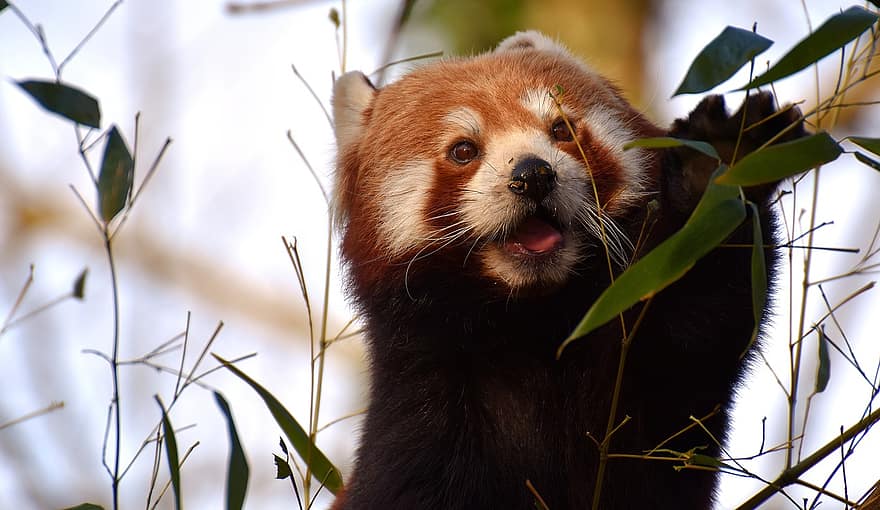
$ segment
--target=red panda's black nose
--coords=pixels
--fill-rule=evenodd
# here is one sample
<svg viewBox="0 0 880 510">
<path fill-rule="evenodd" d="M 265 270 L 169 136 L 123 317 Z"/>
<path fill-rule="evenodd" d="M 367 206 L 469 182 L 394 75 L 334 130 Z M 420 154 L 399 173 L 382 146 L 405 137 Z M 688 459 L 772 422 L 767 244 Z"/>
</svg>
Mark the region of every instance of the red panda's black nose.
<svg viewBox="0 0 880 510">
<path fill-rule="evenodd" d="M 526 196 L 536 202 L 539 203 L 551 192 L 556 182 L 556 174 L 551 165 L 547 162 L 541 159 L 532 157 L 524 159 L 517 163 L 512 172 L 508 187 L 513 193 Z"/>
</svg>

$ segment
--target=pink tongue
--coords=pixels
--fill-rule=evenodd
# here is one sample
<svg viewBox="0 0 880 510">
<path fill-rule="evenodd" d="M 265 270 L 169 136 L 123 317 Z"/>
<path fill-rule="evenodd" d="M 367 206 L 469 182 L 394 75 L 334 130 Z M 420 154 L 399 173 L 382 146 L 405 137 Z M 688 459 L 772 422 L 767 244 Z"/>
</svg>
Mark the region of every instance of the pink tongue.
<svg viewBox="0 0 880 510">
<path fill-rule="evenodd" d="M 549 224 L 535 217 L 530 217 L 519 228 L 508 242 L 508 248 L 518 252 L 524 250 L 534 253 L 545 253 L 554 249 L 559 246 L 563 238 L 561 233 Z"/>
</svg>

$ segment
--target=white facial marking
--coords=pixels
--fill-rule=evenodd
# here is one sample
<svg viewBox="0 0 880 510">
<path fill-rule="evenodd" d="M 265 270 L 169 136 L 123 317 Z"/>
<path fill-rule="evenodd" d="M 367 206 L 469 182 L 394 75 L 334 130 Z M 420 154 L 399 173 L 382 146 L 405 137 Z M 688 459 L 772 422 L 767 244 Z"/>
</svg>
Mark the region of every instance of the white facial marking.
<svg viewBox="0 0 880 510">
<path fill-rule="evenodd" d="M 622 121 L 614 110 L 596 106 L 585 113 L 583 121 L 590 131 L 594 139 L 599 140 L 618 162 L 624 174 L 624 188 L 614 200 L 622 203 L 613 205 L 624 206 L 633 203 L 643 196 L 645 183 L 645 170 L 648 166 L 647 154 L 643 149 L 637 148 L 624 151 L 622 145 L 639 137 Z"/>
<path fill-rule="evenodd" d="M 462 107 L 450 111 L 444 118 L 444 122 L 449 128 L 448 137 L 461 136 L 466 136 L 472 138 L 477 138 L 481 132 L 482 119 L 478 112 L 466 107 Z"/>
<path fill-rule="evenodd" d="M 521 103 L 526 110 L 534 114 L 536 118 L 546 123 L 548 123 L 561 116 L 556 102 L 550 94 L 552 90 L 544 88 L 528 89 L 520 99 Z M 566 117 L 574 121 L 576 114 L 571 108 L 562 103 L 561 108 Z"/>
<path fill-rule="evenodd" d="M 428 229 L 424 222 L 424 215 L 427 208 L 428 192 L 432 182 L 433 166 L 432 161 L 415 161 L 402 168 L 390 171 L 388 176 L 383 179 L 380 191 L 380 215 L 379 228 L 383 239 L 387 240 L 387 245 L 389 258 L 402 254 L 420 245 L 429 234 Z"/>
</svg>

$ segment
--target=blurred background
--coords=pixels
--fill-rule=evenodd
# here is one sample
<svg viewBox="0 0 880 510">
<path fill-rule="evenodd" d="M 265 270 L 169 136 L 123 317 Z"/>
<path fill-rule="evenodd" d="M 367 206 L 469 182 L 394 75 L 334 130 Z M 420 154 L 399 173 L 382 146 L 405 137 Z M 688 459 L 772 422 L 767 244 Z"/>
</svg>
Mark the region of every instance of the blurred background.
<svg viewBox="0 0 880 510">
<path fill-rule="evenodd" d="M 772 0 L 715 1 L 651 0 L 560 0 L 418 1 L 405 10 L 399 1 L 311 1 L 255 2 L 132 0 L 121 4 L 64 69 L 63 79 L 100 99 L 104 128 L 116 123 L 131 147 L 136 113 L 141 111 L 137 151 L 137 183 L 169 137 L 174 140 L 115 242 L 121 308 L 120 360 L 136 360 L 185 331 L 189 320 L 185 369 L 187 373 L 221 321 L 224 325 L 209 350 L 229 359 L 256 352 L 238 366 L 277 396 L 303 424 L 309 420 L 310 370 L 309 324 L 301 291 L 281 237 L 296 238 L 316 322 L 321 320 L 327 249 L 327 209 L 319 187 L 287 137 L 290 132 L 325 188 L 329 187 L 334 147 L 331 128 L 318 103 L 291 68 L 293 64 L 324 105 L 342 63 L 337 41 L 346 38 L 345 68 L 371 72 L 389 61 L 439 51 L 446 55 L 481 53 L 515 30 L 537 28 L 559 39 L 622 87 L 628 97 L 661 126 L 689 112 L 700 97 L 670 98 L 697 52 L 727 25 L 757 30 L 776 43 L 756 64 L 772 61 L 849 2 Z M 71 186 L 93 205 L 95 190 L 79 156 L 72 124 L 39 108 L 13 81 L 54 78 L 36 36 L 7 8 L 0 17 L 0 319 L 11 311 L 33 265 L 35 275 L 16 317 L 66 294 L 83 268 L 89 269 L 84 301 L 68 299 L 10 327 L 0 337 L 0 509 L 58 509 L 88 501 L 110 507 L 110 479 L 101 464 L 102 443 L 112 387 L 108 363 L 84 350 L 111 351 L 113 326 L 111 278 L 99 233 Z M 832 355 L 830 389 L 814 398 L 804 448 L 805 455 L 859 419 L 875 395 L 880 301 L 875 291 L 850 302 L 826 328 L 830 339 L 850 342 L 867 380 L 835 351 Z M 812 275 L 817 280 L 850 271 L 870 246 L 880 218 L 880 174 L 845 158 L 823 170 L 816 219 L 830 223 L 816 232 L 816 245 L 861 248 L 862 254 L 816 253 Z M 184 502 L 189 509 L 222 507 L 228 440 L 225 422 L 208 390 L 191 385 L 171 412 L 181 453 L 198 441 L 182 470 Z M 223 369 L 202 380 L 229 400 L 251 467 L 247 508 L 293 508 L 296 504 L 289 482 L 273 479 L 280 431 L 253 390 Z M 772 372 L 761 364 L 740 392 L 730 453 L 744 458 L 785 441 L 786 399 Z M 171 400 L 178 377 L 139 362 L 121 367 L 122 465 L 128 465 L 161 416 L 152 395 Z M 68 54 L 113 4 L 107 0 L 22 0 L 14 4 L 42 30 L 58 61 Z M 363 348 L 357 337 L 335 343 L 328 352 L 320 423 L 362 411 L 367 382 Z M 803 276 L 784 274 L 766 358 L 788 385 L 790 316 L 797 315 L 798 294 L 785 288 Z M 834 55 L 815 72 L 808 70 L 775 86 L 781 102 L 805 100 L 804 111 L 833 90 L 840 60 Z M 846 493 L 855 500 L 879 478 L 880 439 L 869 434 L 846 465 Z M 347 475 L 357 440 L 357 416 L 327 427 L 318 444 Z M 152 445 L 132 465 L 121 484 L 122 508 L 143 507 L 151 481 Z M 843 110 L 833 136 L 879 136 L 880 109 L 872 105 Z M 350 321 L 332 249 L 327 329 L 332 337 Z M 757 480 L 724 476 L 718 508 L 732 508 L 763 486 Z M 824 285 L 830 303 L 835 304 L 869 281 L 871 275 L 856 275 Z M 777 473 L 783 457 L 777 453 L 747 462 L 749 469 L 768 479 Z M 849 103 L 877 101 L 880 96 L 877 79 L 848 95 Z M 806 222 L 809 191 L 786 218 L 798 235 Z M 816 336 L 805 348 L 804 395 L 810 393 Z M 807 319 L 819 320 L 827 309 L 819 293 L 811 291 Z M 9 426 L 2 425 L 61 400 L 64 408 Z M 181 349 L 150 359 L 151 363 L 178 370 Z M 806 477 L 821 486 L 838 459 L 831 459 Z M 396 65 L 376 79 L 389 80 L 421 62 Z M 346 30 L 337 30 L 328 15 L 332 8 L 345 15 Z M 742 73 L 720 89 L 722 93 L 747 81 Z M 792 499 L 812 498 L 813 492 L 796 487 Z M 791 502 L 778 497 L 767 508 L 791 508 Z M 829 488 L 844 493 L 841 472 Z M 196 373 L 217 366 L 209 355 Z M 791 255 L 796 271 L 802 266 L 803 252 Z M 158 508 L 172 508 L 173 499 L 167 495 Z M 738 104 L 743 96 L 731 93 L 727 104 Z M 331 499 L 321 497 L 315 507 L 325 508 Z M 158 481 L 168 480 L 164 463 Z"/>
</svg>

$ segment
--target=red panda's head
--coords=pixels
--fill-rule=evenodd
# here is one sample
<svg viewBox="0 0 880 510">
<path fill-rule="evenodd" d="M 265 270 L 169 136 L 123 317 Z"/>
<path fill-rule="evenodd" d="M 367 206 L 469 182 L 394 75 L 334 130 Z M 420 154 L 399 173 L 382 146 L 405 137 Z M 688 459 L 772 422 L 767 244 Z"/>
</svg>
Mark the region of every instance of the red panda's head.
<svg viewBox="0 0 880 510">
<path fill-rule="evenodd" d="M 633 238 L 618 225 L 656 189 L 658 163 L 648 152 L 639 149 L 624 151 L 622 145 L 631 140 L 661 133 L 623 99 L 616 88 L 556 43 L 536 32 L 522 32 L 507 39 L 492 53 L 428 65 L 379 90 L 362 74 L 354 71 L 341 76 L 335 85 L 333 101 L 338 153 L 335 194 L 336 215 L 343 231 L 342 251 L 350 266 L 356 285 L 366 288 L 389 279 L 407 279 L 437 269 L 486 282 L 506 295 L 514 295 L 553 288 L 570 279 L 584 260 L 604 255 L 602 227 L 611 254 L 620 265 L 630 258 Z"/>
</svg>

